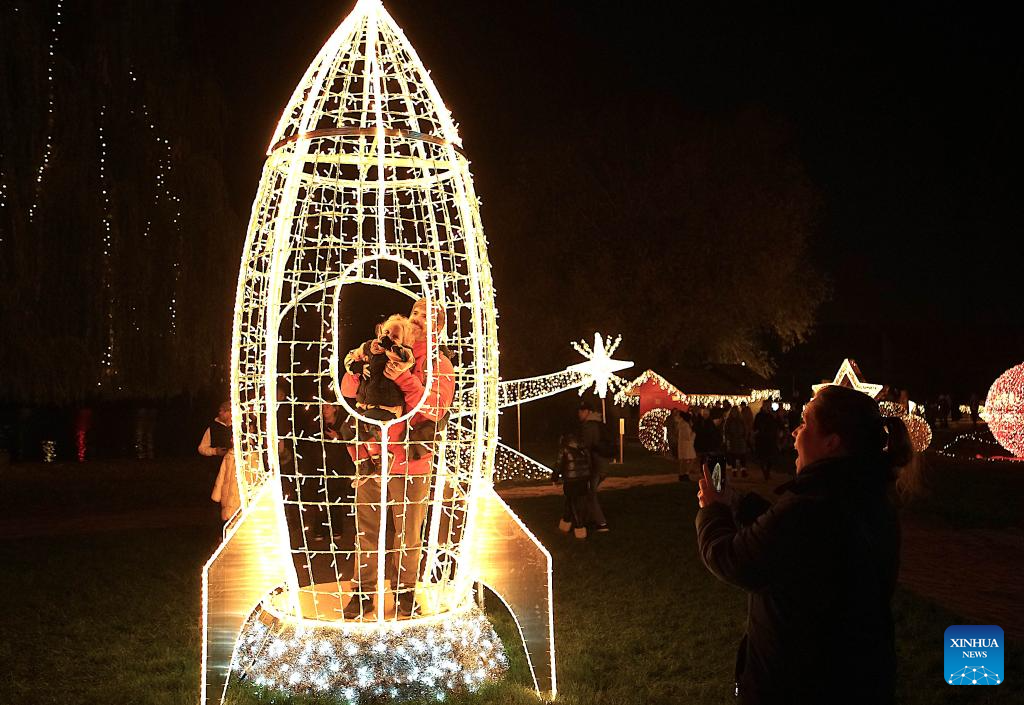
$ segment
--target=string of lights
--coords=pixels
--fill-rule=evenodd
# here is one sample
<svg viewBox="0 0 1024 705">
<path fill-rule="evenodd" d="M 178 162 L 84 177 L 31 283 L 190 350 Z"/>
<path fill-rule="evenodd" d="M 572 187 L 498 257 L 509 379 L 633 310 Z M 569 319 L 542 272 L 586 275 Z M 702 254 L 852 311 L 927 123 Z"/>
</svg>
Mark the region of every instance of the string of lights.
<svg viewBox="0 0 1024 705">
<path fill-rule="evenodd" d="M 105 132 L 106 106 L 102 104 L 99 111 L 98 128 L 99 158 L 98 162 L 101 208 L 102 289 L 104 296 L 104 312 L 106 339 L 105 348 L 101 358 L 101 376 L 96 385 L 101 386 L 114 375 L 114 353 L 115 347 L 113 273 L 112 254 L 113 243 L 112 234 L 111 203 L 107 172 L 107 138 Z"/>
<path fill-rule="evenodd" d="M 956 448 L 964 444 L 976 444 L 983 447 L 988 446 L 992 451 L 992 455 L 986 456 L 976 453 L 968 457 L 976 460 L 993 461 L 1006 460 L 998 455 L 1003 448 L 999 443 L 991 438 L 984 437 L 981 432 L 975 431 L 958 435 L 936 452 L 941 455 L 952 458 L 963 459 L 966 455 L 956 452 Z"/>
<path fill-rule="evenodd" d="M 59 32 L 62 22 L 62 8 L 63 0 L 58 0 L 56 4 L 56 16 L 49 35 L 46 79 L 47 83 L 47 108 L 46 131 L 44 139 L 44 147 L 39 166 L 37 166 L 32 199 L 27 212 L 29 222 L 33 222 L 41 197 L 44 178 L 52 157 L 55 117 L 55 81 L 56 51 L 60 36 Z"/>
<path fill-rule="evenodd" d="M 777 401 L 781 399 L 781 391 L 776 389 L 753 390 L 748 394 L 691 394 L 682 392 L 660 375 L 652 370 L 646 370 L 643 374 L 627 384 L 615 395 L 614 402 L 620 405 L 640 405 L 640 387 L 649 382 L 654 383 L 674 401 L 693 406 L 712 406 L 728 402 L 731 406 L 743 403 L 751 404 L 759 401 L 772 400 Z M 788 404 L 784 404 L 782 408 L 788 408 Z"/>
<path fill-rule="evenodd" d="M 444 620 L 405 624 L 394 628 L 370 630 L 349 626 L 317 631 L 301 631 L 291 622 L 269 619 L 266 612 L 254 614 L 242 630 L 232 668 L 234 672 L 260 686 L 316 695 L 331 695 L 347 703 L 364 702 L 367 696 L 395 700 L 429 699 L 438 702 L 451 693 L 462 691 L 474 692 L 487 681 L 501 677 L 508 670 L 508 660 L 500 640 L 483 611 L 475 605 Z"/>
<path fill-rule="evenodd" d="M 512 479 L 546 479 L 552 475 L 552 470 L 531 458 L 504 444 L 499 443 L 496 454 L 493 478 L 495 482 L 499 482 Z"/>
</svg>

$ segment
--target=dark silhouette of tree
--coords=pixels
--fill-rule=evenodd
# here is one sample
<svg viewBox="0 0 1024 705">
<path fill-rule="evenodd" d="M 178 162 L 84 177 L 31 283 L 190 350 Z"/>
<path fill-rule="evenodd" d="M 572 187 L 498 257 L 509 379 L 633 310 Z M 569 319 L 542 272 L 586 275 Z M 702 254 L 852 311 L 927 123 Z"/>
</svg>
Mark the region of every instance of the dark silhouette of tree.
<svg viewBox="0 0 1024 705">
<path fill-rule="evenodd" d="M 508 195 L 490 200 L 484 218 L 492 239 L 505 243 L 495 267 L 503 337 L 515 344 L 503 347 L 504 369 L 536 369 L 536 359 L 551 358 L 553 350 L 572 356 L 566 342 L 595 330 L 624 335 L 622 354 L 652 366 L 680 362 L 745 362 L 761 372 L 772 370 L 772 350 L 783 350 L 805 339 L 813 327 L 815 310 L 828 293 L 825 279 L 807 258 L 807 242 L 814 232 L 818 198 L 805 173 L 786 124 L 756 108 L 699 116 L 652 106 L 653 98 L 642 96 L 596 115 L 576 116 L 553 123 L 544 140 L 526 140 L 513 166 L 519 177 Z"/>
<path fill-rule="evenodd" d="M 0 46 L 0 169 L 6 200 L 0 212 L 0 273 L 6 292 L 0 299 L 0 325 L 6 341 L 0 348 L 0 396 L 13 400 L 64 403 L 91 397 L 159 397 L 204 389 L 223 381 L 228 363 L 231 309 L 245 222 L 231 209 L 224 181 L 221 136 L 226 121 L 219 95 L 190 65 L 177 2 L 111 3 L 98 1 L 65 3 L 53 65 L 53 118 L 47 113 L 48 38 L 56 20 L 56 2 L 7 4 L 2 10 L 5 39 Z M 35 177 L 49 132 L 53 150 L 42 182 Z"/>
</svg>

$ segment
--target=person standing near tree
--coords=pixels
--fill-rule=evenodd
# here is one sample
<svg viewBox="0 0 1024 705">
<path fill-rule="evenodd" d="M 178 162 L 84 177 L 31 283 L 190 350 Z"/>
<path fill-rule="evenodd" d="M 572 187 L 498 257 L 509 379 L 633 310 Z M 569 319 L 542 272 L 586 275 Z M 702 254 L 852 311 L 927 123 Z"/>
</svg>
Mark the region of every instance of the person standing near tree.
<svg viewBox="0 0 1024 705">
<path fill-rule="evenodd" d="M 887 705 L 894 702 L 896 655 L 891 603 L 899 571 L 900 532 L 894 489 L 909 493 L 917 488 L 917 469 L 908 432 L 900 418 L 882 416 L 874 399 L 853 389 L 832 385 L 821 389 L 803 411 L 803 423 L 794 433 L 797 452 L 796 477 L 774 505 L 752 493 L 738 501 L 730 486 L 718 491 L 706 474 L 699 484 L 696 524 L 699 556 L 708 570 L 720 580 L 748 591 L 747 631 L 739 647 L 736 664 L 736 691 L 740 705 L 785 703 L 789 705 L 859 704 Z M 856 664 L 856 678 L 850 678 L 851 664 Z"/>
</svg>

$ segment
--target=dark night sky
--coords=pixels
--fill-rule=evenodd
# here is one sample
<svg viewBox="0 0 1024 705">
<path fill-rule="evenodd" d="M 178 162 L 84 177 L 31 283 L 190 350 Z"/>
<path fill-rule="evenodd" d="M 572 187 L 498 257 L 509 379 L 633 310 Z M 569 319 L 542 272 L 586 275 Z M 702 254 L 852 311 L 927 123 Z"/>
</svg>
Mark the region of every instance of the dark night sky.
<svg viewBox="0 0 1024 705">
<path fill-rule="evenodd" d="M 516 142 L 547 130 L 552 116 L 645 96 L 680 109 L 710 114 L 750 104 L 784 117 L 795 129 L 800 156 L 824 202 L 812 254 L 832 280 L 833 298 L 820 310 L 818 328 L 809 341 L 779 358 L 779 382 L 806 385 L 834 372 L 844 356 L 856 357 L 869 380 L 910 387 L 914 397 L 943 392 L 984 394 L 992 378 L 1024 358 L 1024 328 L 1017 308 L 1020 217 L 1016 196 L 1019 186 L 1022 60 L 1010 20 L 960 5 L 931 4 L 924 12 L 889 8 L 883 14 L 858 5 L 854 11 L 831 14 L 743 14 L 734 8 L 683 7 L 677 3 L 518 2 L 484 3 L 461 0 L 394 1 L 386 3 L 428 67 L 460 126 L 486 210 L 487 196 L 515 186 L 503 178 L 503 162 L 514 154 Z M 289 94 L 318 49 L 352 6 L 348 1 L 307 2 L 289 9 L 278 2 L 258 1 L 202 4 L 188 20 L 197 38 L 196 61 L 219 74 L 237 132 L 228 137 L 228 151 L 239 159 L 228 171 L 239 210 L 247 210 L 256 187 L 266 143 Z M 515 245 L 491 240 L 493 250 Z M 499 306 L 512 295 L 499 291 Z"/>
</svg>

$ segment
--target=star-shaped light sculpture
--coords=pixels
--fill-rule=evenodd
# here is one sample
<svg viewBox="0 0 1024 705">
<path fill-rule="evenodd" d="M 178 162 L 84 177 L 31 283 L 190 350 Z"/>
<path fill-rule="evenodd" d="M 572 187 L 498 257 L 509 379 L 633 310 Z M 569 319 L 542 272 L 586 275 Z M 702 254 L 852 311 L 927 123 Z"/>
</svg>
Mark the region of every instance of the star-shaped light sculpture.
<svg viewBox="0 0 1024 705">
<path fill-rule="evenodd" d="M 569 371 L 581 373 L 585 377 L 579 391 L 581 396 L 593 384 L 596 392 L 600 398 L 604 399 L 610 385 L 613 389 L 623 386 L 626 382 L 614 373 L 632 367 L 634 363 L 630 361 L 616 360 L 611 357 L 614 353 L 621 341 L 621 334 L 612 342 L 609 335 L 607 346 L 605 341 L 599 333 L 595 333 L 593 348 L 585 341 L 573 342 L 573 347 L 586 358 L 586 361 L 568 367 Z"/>
<path fill-rule="evenodd" d="M 885 385 L 873 384 L 862 381 L 862 374 L 854 360 L 850 359 L 845 359 L 837 372 L 833 382 L 813 385 L 812 388 L 815 393 L 820 389 L 830 384 L 852 388 L 862 392 L 874 399 L 880 394 Z"/>
</svg>

